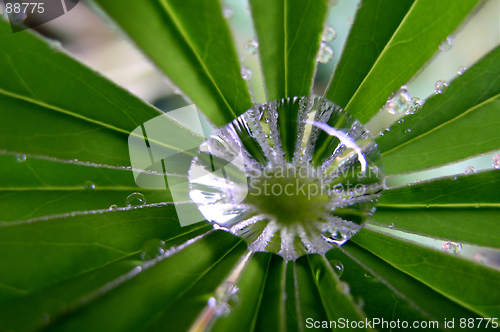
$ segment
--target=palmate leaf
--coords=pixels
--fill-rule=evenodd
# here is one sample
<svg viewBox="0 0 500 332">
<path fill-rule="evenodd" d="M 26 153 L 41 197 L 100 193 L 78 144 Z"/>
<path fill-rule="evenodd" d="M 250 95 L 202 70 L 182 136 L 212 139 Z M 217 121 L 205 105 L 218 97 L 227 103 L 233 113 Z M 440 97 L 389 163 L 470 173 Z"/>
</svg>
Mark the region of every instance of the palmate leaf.
<svg viewBox="0 0 500 332">
<path fill-rule="evenodd" d="M 344 273 L 338 278 L 335 264 L 318 255 L 308 255 L 287 263 L 279 256 L 266 253 L 249 253 L 241 240 L 225 232 L 213 230 L 206 221 L 180 228 L 168 190 L 138 190 L 131 172 L 118 167 L 130 165 L 126 138 L 134 128 L 159 114 L 157 110 L 140 101 L 27 32 L 0 35 L 0 106 L 2 110 L 0 149 L 8 152 L 0 157 L 0 172 L 7 180 L 0 182 L 0 289 L 0 330 L 41 331 L 187 331 L 193 327 L 208 327 L 215 331 L 305 331 L 307 317 L 326 322 L 338 319 L 360 320 L 376 318 L 417 320 L 498 316 L 498 271 L 366 228 L 343 247 L 330 251 L 325 258 L 344 262 Z M 128 1 L 98 0 L 98 4 L 129 34 L 136 44 L 196 103 L 213 123 L 221 126 L 248 109 L 251 103 L 218 1 Z M 364 1 L 345 48 L 353 53 L 343 57 L 329 93 L 352 104 L 350 109 L 364 122 L 375 113 L 390 93 L 406 82 L 429 58 L 440 43 L 463 19 L 477 1 L 439 2 L 420 0 L 403 5 L 374 39 L 374 51 L 362 55 L 359 49 L 377 18 L 362 25 L 359 21 L 374 17 L 369 8 L 388 5 L 386 1 Z M 484 189 L 497 182 L 497 173 L 493 172 L 387 191 L 372 222 L 388 225 L 393 212 L 405 221 L 392 221 L 401 229 L 435 237 L 495 247 L 495 211 L 488 215 L 486 207 L 497 204 L 496 195 Z M 283 1 L 270 2 L 269 12 L 261 1 L 251 1 L 268 95 L 275 92 L 277 98 L 309 93 L 326 5 L 326 1 Z M 482 102 L 477 91 L 484 90 L 485 84 L 473 89 L 479 80 L 494 81 L 486 75 L 497 67 L 490 55 L 463 76 L 461 95 L 472 103 L 468 109 Z M 483 223 L 479 232 L 466 222 L 469 216 L 449 207 L 438 218 L 449 222 L 437 227 L 432 221 L 413 212 L 428 203 L 433 214 L 437 204 L 477 204 L 481 206 L 469 214 Z M 212 316 L 215 309 L 209 304 L 229 279 L 240 289 L 229 316 Z M 154 237 L 166 241 L 167 253 L 147 262 L 140 259 L 143 244 Z M 141 191 L 152 205 L 108 210 L 112 203 L 123 207 L 128 193 Z M 200 138 L 167 117 L 171 134 L 185 141 Z M 419 55 L 394 81 L 391 75 L 410 60 L 404 53 L 392 64 L 390 56 L 396 56 L 399 49 Z M 440 108 L 454 109 L 465 100 L 449 98 L 458 79 L 441 98 Z M 425 125 L 425 109 L 414 116 L 425 134 L 447 120 L 442 118 Z M 426 39 L 419 41 L 420 50 L 413 42 L 397 44 L 398 39 L 414 41 L 418 27 L 440 24 L 441 30 L 422 29 Z M 383 153 L 404 144 L 404 135 L 393 135 L 391 141 L 378 140 Z M 350 77 L 357 59 L 365 59 L 367 65 Z M 90 167 L 71 161 L 75 158 L 88 163 L 101 163 L 112 167 Z M 392 166 L 385 164 L 392 173 L 408 171 L 401 163 Z M 273 46 L 280 52 L 288 61 L 272 59 Z M 464 220 L 454 231 L 450 215 Z M 25 162 L 17 162 L 15 152 L 29 155 Z M 375 82 L 380 95 L 366 88 Z M 0 22 L 1 31 L 7 31 L 7 24 Z M 89 180 L 96 189 L 85 189 Z M 468 155 L 478 153 L 479 149 L 470 149 Z M 344 88 L 340 80 L 349 77 Z M 295 49 L 294 36 L 300 42 Z M 63 159 L 61 163 L 47 157 Z"/>
<path fill-rule="evenodd" d="M 442 94 L 435 95 L 427 100 L 421 111 L 405 117 L 405 122 L 396 124 L 391 127 L 391 131 L 377 139 L 377 143 L 382 153 L 386 166 L 385 170 L 387 174 L 395 174 L 427 168 L 441 165 L 500 148 L 500 133 L 498 129 L 500 122 L 499 112 L 500 108 L 500 81 L 498 77 L 500 73 L 500 47 L 496 47 L 467 71 L 452 81 L 448 89 Z M 410 128 L 411 132 L 406 131 Z"/>
</svg>

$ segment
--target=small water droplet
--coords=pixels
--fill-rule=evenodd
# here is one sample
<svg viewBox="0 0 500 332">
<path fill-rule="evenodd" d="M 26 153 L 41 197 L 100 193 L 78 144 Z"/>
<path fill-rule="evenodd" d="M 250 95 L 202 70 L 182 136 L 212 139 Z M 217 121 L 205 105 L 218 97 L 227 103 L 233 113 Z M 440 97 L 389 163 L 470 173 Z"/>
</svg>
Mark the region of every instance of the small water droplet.
<svg viewBox="0 0 500 332">
<path fill-rule="evenodd" d="M 407 115 L 415 114 L 417 112 L 422 108 L 425 102 L 425 101 L 420 99 L 416 97 L 413 97 L 411 100 L 410 106 L 408 110 L 406 112 Z"/>
<path fill-rule="evenodd" d="M 411 130 L 412 129 L 408 128 L 403 132 L 406 133 L 411 133 Z"/>
<path fill-rule="evenodd" d="M 405 119 L 402 119 L 398 121 L 398 124 L 406 122 L 405 121 Z"/>
<path fill-rule="evenodd" d="M 114 204 L 110 206 L 109 209 L 110 210 L 114 211 L 118 209 L 118 205 Z"/>
<path fill-rule="evenodd" d="M 341 293 L 346 295 L 349 294 L 350 290 L 350 289 L 349 285 L 345 282 L 339 281 L 336 286 L 336 290 Z"/>
<path fill-rule="evenodd" d="M 259 44 L 257 40 L 253 39 L 251 40 L 249 40 L 245 45 L 245 50 L 248 54 L 253 55 L 257 54 Z"/>
<path fill-rule="evenodd" d="M 344 270 L 344 266 L 343 265 L 340 261 L 336 260 L 331 260 L 329 261 L 333 269 L 339 278 L 341 276 Z"/>
<path fill-rule="evenodd" d="M 458 71 L 458 75 L 461 75 L 469 68 L 462 66 L 460 67 L 459 67 Z"/>
<path fill-rule="evenodd" d="M 326 42 L 330 42 L 334 40 L 337 36 L 337 34 L 336 30 L 332 27 L 328 25 L 324 28 L 322 35 L 322 40 Z"/>
<path fill-rule="evenodd" d="M 439 49 L 442 51 L 449 51 L 452 47 L 452 45 L 453 41 L 451 37 L 448 37 L 440 44 Z"/>
<path fill-rule="evenodd" d="M 354 22 L 354 18 L 351 17 L 347 19 L 347 23 L 349 24 L 353 24 Z"/>
<path fill-rule="evenodd" d="M 479 263 L 484 264 L 486 263 L 486 255 L 483 253 L 476 253 L 474 256 L 474 260 Z"/>
<path fill-rule="evenodd" d="M 166 250 L 166 246 L 164 241 L 163 241 L 159 239 L 155 238 L 149 240 L 145 242 L 142 248 L 141 255 L 141 259 L 145 261 L 147 261 L 155 258 L 164 254 Z"/>
<path fill-rule="evenodd" d="M 56 40 L 54 40 L 50 42 L 50 48 L 54 51 L 60 51 L 62 49 L 62 45 L 60 41 Z"/>
<path fill-rule="evenodd" d="M 321 42 L 319 50 L 316 58 L 318 62 L 324 63 L 328 63 L 333 57 L 334 53 L 333 49 L 327 44 L 323 42 Z"/>
<path fill-rule="evenodd" d="M 359 298 L 358 306 L 361 310 L 363 308 L 365 304 L 364 300 L 360 299 Z"/>
<path fill-rule="evenodd" d="M 467 168 L 466 166 L 465 173 L 465 174 L 469 174 L 467 175 L 473 174 L 477 172 L 475 168 L 472 166 L 468 166 Z"/>
<path fill-rule="evenodd" d="M 394 223 L 391 223 L 388 227 L 392 229 L 393 228 L 395 227 Z"/>
<path fill-rule="evenodd" d="M 229 19 L 233 17 L 235 13 L 234 9 L 232 7 L 228 6 L 224 6 L 223 11 L 223 16 L 224 18 Z"/>
<path fill-rule="evenodd" d="M 369 278 L 373 277 L 372 276 L 372 275 L 369 271 L 365 271 L 364 273 L 364 277 Z"/>
<path fill-rule="evenodd" d="M 405 85 L 391 95 L 384 106 L 385 109 L 391 114 L 399 114 L 404 112 L 408 110 L 410 106 L 411 97 L 408 92 Z"/>
<path fill-rule="evenodd" d="M 216 309 L 216 313 L 218 316 L 225 315 L 229 314 L 234 307 L 238 305 L 239 301 L 239 298 L 237 294 L 239 292 L 239 288 L 233 283 L 228 281 L 223 284 L 224 285 L 219 286 L 214 297 L 212 302 Z"/>
<path fill-rule="evenodd" d="M 15 157 L 16 161 L 20 163 L 25 162 L 27 158 L 28 157 L 24 154 L 16 154 Z"/>
<path fill-rule="evenodd" d="M 454 254 L 458 254 L 460 253 L 462 249 L 462 245 L 459 243 L 448 241 L 446 242 L 444 242 L 442 246 L 442 250 L 445 252 L 449 252 Z"/>
<path fill-rule="evenodd" d="M 241 75 L 244 80 L 250 80 L 252 78 L 253 74 L 252 70 L 250 68 L 243 66 L 241 68 Z"/>
<path fill-rule="evenodd" d="M 46 325 L 50 323 L 50 316 L 47 314 L 43 314 L 42 316 L 42 320 L 45 325 L 46 323 Z"/>
<path fill-rule="evenodd" d="M 146 204 L 146 200 L 145 196 L 142 193 L 136 192 L 129 195 L 126 200 L 126 206 L 138 206 Z"/>
<path fill-rule="evenodd" d="M 93 182 L 89 181 L 88 180 L 85 184 L 85 189 L 87 190 L 91 190 L 95 189 L 95 184 Z"/>
<path fill-rule="evenodd" d="M 435 83 L 435 92 L 436 94 L 440 94 L 444 92 L 447 88 L 449 84 L 446 80 L 440 80 Z"/>
<path fill-rule="evenodd" d="M 499 153 L 495 155 L 494 155 L 492 159 L 492 164 L 494 168 L 499 169 L 500 169 L 500 153 Z"/>
</svg>

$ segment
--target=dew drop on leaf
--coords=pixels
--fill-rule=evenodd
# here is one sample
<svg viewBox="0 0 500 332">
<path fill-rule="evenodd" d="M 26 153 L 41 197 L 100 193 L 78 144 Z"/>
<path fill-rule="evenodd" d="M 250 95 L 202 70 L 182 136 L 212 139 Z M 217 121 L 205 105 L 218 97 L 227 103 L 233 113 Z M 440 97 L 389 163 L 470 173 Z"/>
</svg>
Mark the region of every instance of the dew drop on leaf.
<svg viewBox="0 0 500 332">
<path fill-rule="evenodd" d="M 85 184 L 85 189 L 87 190 L 91 190 L 95 189 L 95 184 L 93 182 L 89 181 L 88 180 Z"/>
<path fill-rule="evenodd" d="M 410 108 L 411 97 L 408 92 L 405 85 L 391 95 L 384 106 L 384 109 L 391 114 L 400 114 L 405 112 Z"/>
<path fill-rule="evenodd" d="M 228 6 L 224 6 L 223 11 L 223 16 L 224 18 L 229 19 L 233 17 L 235 13 L 234 9 L 232 7 Z"/>
<path fill-rule="evenodd" d="M 333 269 L 339 278 L 341 276 L 344 270 L 344 267 L 342 263 L 338 260 L 330 260 L 329 262 Z"/>
<path fill-rule="evenodd" d="M 456 254 L 460 253 L 462 249 L 462 245 L 459 243 L 448 241 L 446 242 L 444 242 L 442 246 L 442 250 L 445 252 Z"/>
<path fill-rule="evenodd" d="M 109 209 L 110 210 L 114 211 L 118 209 L 118 205 L 114 204 L 110 206 Z"/>
<path fill-rule="evenodd" d="M 354 18 L 351 17 L 347 19 L 347 23 L 349 24 L 353 24 L 354 22 Z"/>
<path fill-rule="evenodd" d="M 322 41 L 329 42 L 333 41 L 337 36 L 337 31 L 332 27 L 328 25 L 324 28 L 322 35 Z"/>
<path fill-rule="evenodd" d="M 444 52 L 451 50 L 453 42 L 453 41 L 451 37 L 447 37 L 440 45 L 439 48 L 442 51 L 446 51 Z"/>
<path fill-rule="evenodd" d="M 289 261 L 308 253 L 324 254 L 329 250 L 345 243 L 360 229 L 368 217 L 375 212 L 378 197 L 384 188 L 380 151 L 364 126 L 333 103 L 320 97 L 308 96 L 287 98 L 256 105 L 226 126 L 217 130 L 201 145 L 191 164 L 188 174 L 190 189 L 189 195 L 205 219 L 246 241 L 251 251 L 263 251 L 278 254 Z M 289 116 L 286 128 L 281 124 Z"/>
<path fill-rule="evenodd" d="M 323 42 L 321 42 L 319 50 L 316 58 L 318 62 L 324 63 L 328 63 L 333 57 L 334 53 L 333 49 L 327 44 Z"/>
<path fill-rule="evenodd" d="M 250 80 L 252 78 L 253 74 L 252 70 L 250 68 L 243 66 L 241 68 L 241 75 L 244 80 Z"/>
<path fill-rule="evenodd" d="M 492 159 L 492 164 L 494 168 L 499 169 L 500 169 L 500 153 L 499 153 L 495 155 L 494 155 Z"/>
<path fill-rule="evenodd" d="M 435 83 L 435 92 L 436 94 L 440 94 L 444 92 L 447 88 L 449 84 L 447 81 L 443 80 L 440 80 Z"/>
<path fill-rule="evenodd" d="M 126 198 L 126 206 L 130 207 L 131 206 L 138 206 L 146 204 L 146 202 L 147 202 L 145 197 L 142 193 L 136 192 L 131 194 Z"/>
<path fill-rule="evenodd" d="M 259 44 L 257 40 L 253 39 L 251 40 L 249 40 L 245 45 L 245 50 L 248 54 L 253 55 L 257 54 Z"/>
<path fill-rule="evenodd" d="M 403 132 L 406 133 L 411 133 L 411 130 L 412 129 L 408 128 Z"/>
<path fill-rule="evenodd" d="M 477 172 L 475 168 L 473 166 L 470 166 L 466 167 L 466 168 L 464 173 L 469 175 L 472 174 L 476 173 Z"/>
<path fill-rule="evenodd" d="M 15 157 L 16 161 L 20 163 L 22 163 L 26 161 L 27 160 L 27 156 L 24 154 L 16 154 Z"/>
<path fill-rule="evenodd" d="M 391 223 L 388 227 L 392 229 L 393 228 L 395 227 L 395 224 L 393 223 Z"/>
<path fill-rule="evenodd" d="M 372 275 L 369 271 L 365 271 L 364 273 L 364 277 L 367 278 L 371 278 L 372 276 Z"/>
<path fill-rule="evenodd" d="M 459 67 L 458 71 L 458 75 L 461 75 L 469 68 L 462 66 L 460 67 Z"/>
<path fill-rule="evenodd" d="M 425 102 L 425 101 L 420 99 L 416 97 L 413 97 L 411 100 L 410 106 L 406 112 L 407 115 L 415 114 L 417 112 L 422 108 Z"/>
<path fill-rule="evenodd" d="M 349 294 L 350 290 L 350 289 L 349 285 L 345 282 L 339 281 L 336 286 L 336 290 L 341 293 L 346 295 Z"/>
<path fill-rule="evenodd" d="M 145 261 L 147 261 L 155 258 L 164 254 L 166 250 L 166 246 L 164 241 L 163 241 L 159 239 L 156 238 L 146 241 L 142 247 L 141 255 L 141 259 Z"/>
</svg>

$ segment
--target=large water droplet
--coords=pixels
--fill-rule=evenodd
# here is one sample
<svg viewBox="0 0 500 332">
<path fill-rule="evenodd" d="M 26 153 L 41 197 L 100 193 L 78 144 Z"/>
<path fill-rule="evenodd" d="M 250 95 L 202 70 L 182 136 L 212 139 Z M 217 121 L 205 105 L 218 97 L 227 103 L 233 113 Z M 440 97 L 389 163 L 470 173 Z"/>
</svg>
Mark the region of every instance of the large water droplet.
<svg viewBox="0 0 500 332">
<path fill-rule="evenodd" d="M 145 261 L 147 261 L 155 258 L 164 254 L 166 250 L 166 246 L 164 241 L 163 241 L 159 239 L 155 238 L 149 240 L 145 242 L 142 248 L 141 255 L 141 259 Z"/>
<path fill-rule="evenodd" d="M 142 193 L 136 192 L 131 194 L 126 198 L 126 206 L 130 207 L 131 206 L 140 206 L 146 204 L 146 202 L 147 202 L 145 197 Z"/>
<path fill-rule="evenodd" d="M 337 34 L 336 30 L 332 27 L 327 25 L 324 29 L 322 35 L 322 40 L 326 42 L 330 42 L 334 40 L 337 36 Z"/>
<path fill-rule="evenodd" d="M 241 75 L 244 80 L 250 80 L 252 78 L 253 74 L 252 70 L 250 68 L 243 66 L 241 68 Z"/>
<path fill-rule="evenodd" d="M 383 189 L 383 176 L 379 150 L 374 141 L 369 135 L 364 126 L 336 105 L 319 97 L 293 97 L 256 105 L 225 127 L 215 131 L 210 138 L 201 145 L 188 173 L 190 188 L 190 197 L 207 220 L 244 239 L 252 251 L 266 251 L 280 254 L 287 260 L 293 260 L 307 253 L 326 253 L 329 249 L 343 244 L 359 230 L 368 217 L 375 211 L 376 200 Z M 282 117 L 291 117 L 284 123 Z M 314 122 L 307 120 L 314 117 Z"/>
<path fill-rule="evenodd" d="M 327 63 L 333 58 L 334 52 L 332 48 L 327 44 L 323 42 L 321 42 L 319 50 L 316 58 L 317 60 L 318 61 L 322 63 Z"/>
<path fill-rule="evenodd" d="M 344 266 L 343 265 L 340 261 L 336 260 L 330 260 L 329 262 L 331 265 L 333 269 L 339 278 L 341 276 L 344 270 Z"/>
<path fill-rule="evenodd" d="M 444 92 L 447 88 L 449 84 L 447 81 L 443 80 L 440 80 L 436 82 L 435 87 L 435 92 L 436 94 L 440 94 Z"/>
<path fill-rule="evenodd" d="M 390 96 L 384 107 L 390 114 L 399 114 L 405 112 L 409 109 L 410 105 L 411 97 L 407 91 L 405 85 L 398 90 Z"/>
<path fill-rule="evenodd" d="M 20 163 L 22 163 L 26 161 L 27 160 L 27 156 L 24 154 L 16 154 L 15 157 L 16 161 Z"/>
<path fill-rule="evenodd" d="M 453 41 L 451 37 L 448 37 L 440 44 L 439 49 L 442 51 L 449 51 L 452 47 L 452 45 Z"/>
<path fill-rule="evenodd" d="M 455 254 L 456 254 L 460 253 L 462 249 L 462 245 L 459 243 L 448 241 L 443 243 L 442 248 L 443 251 L 448 252 Z"/>
<path fill-rule="evenodd" d="M 257 40 L 253 39 L 254 40 L 249 40 L 245 45 L 245 49 L 247 53 L 251 55 L 255 55 L 258 51 L 258 48 L 259 44 Z"/>
<path fill-rule="evenodd" d="M 492 159 L 492 164 L 494 168 L 499 169 L 500 169 L 500 153 L 499 153 L 495 155 L 494 155 Z"/>
<path fill-rule="evenodd" d="M 464 173 L 469 175 L 472 174 L 476 173 L 476 169 L 472 166 L 468 166 L 468 168 L 467 166 Z"/>
<path fill-rule="evenodd" d="M 223 11 L 223 16 L 224 18 L 229 19 L 233 17 L 235 13 L 234 9 L 232 7 L 228 6 L 224 6 Z"/>
</svg>

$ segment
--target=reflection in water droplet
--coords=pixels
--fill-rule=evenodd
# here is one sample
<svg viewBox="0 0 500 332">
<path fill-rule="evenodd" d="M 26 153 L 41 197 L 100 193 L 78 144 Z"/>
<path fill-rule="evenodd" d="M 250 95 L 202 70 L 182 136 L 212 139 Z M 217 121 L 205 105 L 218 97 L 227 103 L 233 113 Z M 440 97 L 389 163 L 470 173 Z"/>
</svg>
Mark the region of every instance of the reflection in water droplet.
<svg viewBox="0 0 500 332">
<path fill-rule="evenodd" d="M 499 153 L 495 155 L 494 155 L 492 159 L 492 164 L 494 168 L 499 169 L 500 169 L 500 153 Z"/>
<path fill-rule="evenodd" d="M 376 200 L 383 189 L 383 176 L 379 149 L 362 124 L 343 111 L 339 106 L 315 96 L 288 98 L 256 105 L 224 128 L 217 129 L 208 140 L 201 144 L 188 173 L 190 189 L 189 195 L 205 218 L 245 240 L 252 251 L 265 251 L 279 254 L 287 260 L 293 260 L 307 253 L 325 253 L 332 248 L 343 244 L 357 232 L 369 216 L 375 212 Z M 281 117 L 292 116 L 287 124 L 292 131 L 283 131 Z M 314 118 L 313 122 L 306 120 Z"/>
<path fill-rule="evenodd" d="M 422 108 L 425 102 L 425 101 L 420 99 L 416 97 L 413 97 L 411 100 L 410 106 L 408 110 L 406 112 L 407 115 L 415 114 L 417 112 Z"/>
<path fill-rule="evenodd" d="M 327 63 L 333 58 L 334 52 L 332 48 L 327 44 L 323 42 L 321 42 L 319 50 L 316 58 L 317 60 L 318 61 L 322 63 Z"/>
<path fill-rule="evenodd" d="M 233 17 L 235 13 L 234 9 L 232 7 L 228 6 L 224 6 L 223 11 L 223 16 L 224 18 L 229 19 Z"/>
<path fill-rule="evenodd" d="M 142 193 L 136 192 L 129 195 L 126 200 L 126 206 L 136 206 L 145 205 L 147 201 L 145 197 Z"/>
<path fill-rule="evenodd" d="M 113 210 L 113 211 L 118 209 L 118 205 L 114 204 L 110 206 L 109 209 L 109 210 Z"/>
<path fill-rule="evenodd" d="M 407 111 L 410 107 L 411 97 L 408 92 L 405 85 L 391 95 L 384 106 L 384 109 L 391 114 L 400 114 Z"/>
<path fill-rule="evenodd" d="M 328 25 L 324 28 L 322 35 L 322 40 L 326 42 L 330 42 L 334 40 L 337 36 L 337 34 L 336 30 L 332 27 Z"/>
<path fill-rule="evenodd" d="M 24 154 L 18 154 L 14 156 L 16 157 L 15 158 L 17 162 L 21 163 L 26 161 L 27 160 L 27 156 Z"/>
<path fill-rule="evenodd" d="M 406 133 L 411 133 L 411 130 L 412 129 L 408 128 L 403 132 Z"/>
<path fill-rule="evenodd" d="M 252 78 L 253 74 L 252 70 L 250 68 L 243 66 L 241 68 L 241 75 L 244 80 L 250 80 Z"/>
<path fill-rule="evenodd" d="M 462 245 L 459 243 L 447 241 L 448 242 L 444 242 L 442 246 L 442 250 L 445 252 L 449 252 L 454 254 L 458 254 L 460 253 L 462 249 Z"/>
<path fill-rule="evenodd" d="M 245 49 L 247 53 L 251 55 L 255 55 L 258 51 L 258 48 L 259 44 L 257 40 L 253 39 L 254 40 L 249 40 L 245 45 Z"/>
<path fill-rule="evenodd" d="M 452 45 L 453 41 L 451 37 L 448 37 L 440 44 L 439 49 L 442 51 L 449 51 L 452 47 Z"/>
<path fill-rule="evenodd" d="M 343 265 L 340 261 L 336 260 L 330 260 L 329 262 L 331 265 L 333 269 L 339 278 L 341 276 L 344 270 L 344 266 Z"/>
<path fill-rule="evenodd" d="M 472 166 L 468 166 L 468 168 L 467 166 L 464 173 L 470 175 L 468 174 L 472 174 L 476 173 L 476 169 Z"/>
<path fill-rule="evenodd" d="M 164 254 L 166 250 L 166 246 L 164 241 L 163 241 L 159 239 L 155 238 L 149 240 L 145 242 L 142 248 L 141 255 L 141 259 L 145 261 L 147 261 L 155 258 Z"/>
<path fill-rule="evenodd" d="M 95 189 L 95 184 L 93 182 L 89 181 L 88 180 L 85 184 L 85 189 L 87 190 L 91 190 Z"/>
<path fill-rule="evenodd" d="M 469 68 L 462 66 L 460 67 L 459 67 L 458 71 L 458 75 L 461 75 Z"/>
<path fill-rule="evenodd" d="M 447 88 L 449 84 L 447 81 L 443 80 L 440 80 L 436 82 L 435 87 L 435 92 L 436 94 L 440 94 L 444 92 Z"/>
</svg>

